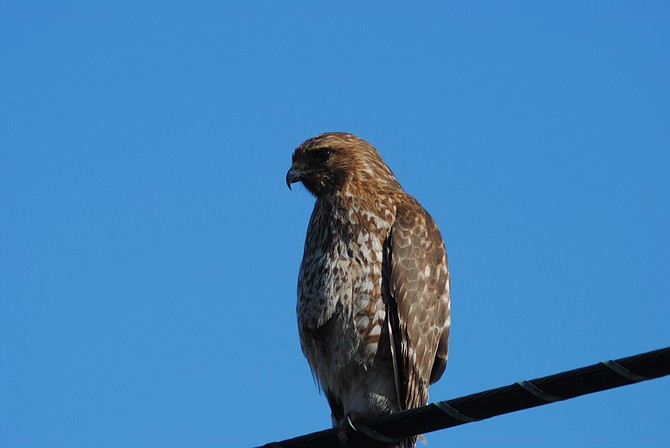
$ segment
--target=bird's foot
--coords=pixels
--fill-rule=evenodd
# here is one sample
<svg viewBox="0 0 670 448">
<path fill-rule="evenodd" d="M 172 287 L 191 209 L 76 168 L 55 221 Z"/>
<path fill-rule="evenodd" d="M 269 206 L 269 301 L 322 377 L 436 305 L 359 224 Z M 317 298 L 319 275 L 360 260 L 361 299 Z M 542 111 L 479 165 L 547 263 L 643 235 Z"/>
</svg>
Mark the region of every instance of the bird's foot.
<svg viewBox="0 0 670 448">
<path fill-rule="evenodd" d="M 367 425 L 363 416 L 356 412 L 350 412 L 344 418 L 340 420 L 338 428 L 338 437 L 341 443 L 347 447 L 352 448 L 387 448 L 391 446 L 395 446 L 400 440 L 387 437 L 379 433 Z"/>
</svg>

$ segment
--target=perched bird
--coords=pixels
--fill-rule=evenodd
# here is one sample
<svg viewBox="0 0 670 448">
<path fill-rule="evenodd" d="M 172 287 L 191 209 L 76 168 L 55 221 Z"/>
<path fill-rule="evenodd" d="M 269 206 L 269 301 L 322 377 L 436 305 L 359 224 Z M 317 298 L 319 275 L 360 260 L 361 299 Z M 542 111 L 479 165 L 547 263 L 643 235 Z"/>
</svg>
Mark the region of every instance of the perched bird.
<svg viewBox="0 0 670 448">
<path fill-rule="evenodd" d="M 373 145 L 349 133 L 322 133 L 302 143 L 293 153 L 291 167 L 286 176 L 287 186 L 299 181 L 317 198 L 309 224 L 298 280 L 297 314 L 301 346 L 313 373 L 331 408 L 334 427 L 339 428 L 340 440 L 350 445 L 352 425 L 394 412 L 426 405 L 428 397 L 428 386 L 440 378 L 446 368 L 450 325 L 450 279 L 445 248 L 438 226 L 416 199 L 404 191 Z M 411 447 L 415 445 L 416 437 L 380 446 Z"/>
</svg>

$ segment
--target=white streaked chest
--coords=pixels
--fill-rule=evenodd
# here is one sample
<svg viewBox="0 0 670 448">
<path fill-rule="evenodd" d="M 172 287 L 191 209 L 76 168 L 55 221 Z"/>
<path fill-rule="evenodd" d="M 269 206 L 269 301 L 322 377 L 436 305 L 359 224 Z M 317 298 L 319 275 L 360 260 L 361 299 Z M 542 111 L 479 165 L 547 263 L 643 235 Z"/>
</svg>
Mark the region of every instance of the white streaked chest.
<svg viewBox="0 0 670 448">
<path fill-rule="evenodd" d="M 375 204 L 377 212 L 372 211 L 372 207 L 360 207 L 355 200 L 345 198 L 345 204 L 338 202 L 331 203 L 317 202 L 309 226 L 298 283 L 298 298 L 297 311 L 300 328 L 317 329 L 333 318 L 338 321 L 335 326 L 339 332 L 348 332 L 356 346 L 369 335 L 378 337 L 380 323 L 384 318 L 385 309 L 381 297 L 382 267 L 384 243 L 389 233 L 395 211 L 391 206 Z"/>
</svg>

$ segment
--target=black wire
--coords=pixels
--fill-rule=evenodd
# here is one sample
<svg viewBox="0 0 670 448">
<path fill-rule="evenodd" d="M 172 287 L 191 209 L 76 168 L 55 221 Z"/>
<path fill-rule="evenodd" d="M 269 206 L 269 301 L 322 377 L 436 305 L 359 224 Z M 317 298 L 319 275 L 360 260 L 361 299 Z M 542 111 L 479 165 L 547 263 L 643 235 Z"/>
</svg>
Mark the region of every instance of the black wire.
<svg viewBox="0 0 670 448">
<path fill-rule="evenodd" d="M 543 405 L 562 400 L 665 376 L 670 374 L 670 347 L 572 370 L 528 381 L 521 382 L 422 407 L 395 413 L 367 424 L 376 432 L 390 438 L 401 439 L 521 410 Z M 342 448 L 335 430 L 330 429 L 282 441 L 268 444 L 263 447 L 286 448 L 304 448 L 309 447 L 332 448 Z"/>
</svg>

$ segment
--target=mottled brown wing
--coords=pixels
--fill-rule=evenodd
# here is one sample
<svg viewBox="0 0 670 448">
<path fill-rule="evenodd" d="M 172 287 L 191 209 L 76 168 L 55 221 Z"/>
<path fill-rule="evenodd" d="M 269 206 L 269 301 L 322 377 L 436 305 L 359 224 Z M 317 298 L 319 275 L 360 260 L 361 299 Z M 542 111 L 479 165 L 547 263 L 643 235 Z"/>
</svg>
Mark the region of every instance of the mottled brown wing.
<svg viewBox="0 0 670 448">
<path fill-rule="evenodd" d="M 399 400 L 405 409 L 425 405 L 428 395 L 428 385 L 438 380 L 446 368 L 450 320 L 449 291 L 449 277 L 446 252 L 440 232 L 432 218 L 415 199 L 409 198 L 397 210 L 397 216 L 387 242 L 384 278 L 387 307 L 397 386 L 400 394 Z"/>
</svg>

